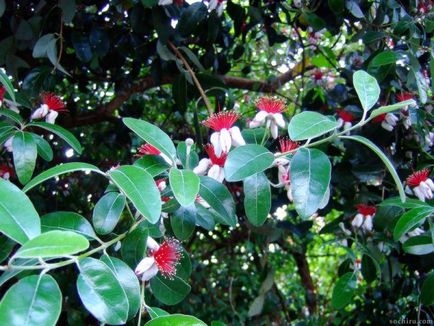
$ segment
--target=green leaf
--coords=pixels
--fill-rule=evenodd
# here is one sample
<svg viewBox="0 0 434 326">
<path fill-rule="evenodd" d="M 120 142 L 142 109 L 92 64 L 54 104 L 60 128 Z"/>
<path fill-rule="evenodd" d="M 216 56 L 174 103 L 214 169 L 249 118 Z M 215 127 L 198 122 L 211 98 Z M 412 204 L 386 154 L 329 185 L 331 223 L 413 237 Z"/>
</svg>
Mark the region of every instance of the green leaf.
<svg viewBox="0 0 434 326">
<path fill-rule="evenodd" d="M 15 253 L 14 257 L 21 258 L 30 258 L 43 257 L 41 258 L 59 257 L 67 255 L 72 255 L 87 249 L 89 246 L 89 241 L 83 236 L 71 231 L 64 231 L 56 230 L 40 234 L 40 235 L 28 241 Z"/>
<path fill-rule="evenodd" d="M 246 214 L 248 219 L 253 225 L 258 226 L 262 225 L 265 221 L 270 211 L 271 207 L 271 192 L 270 185 L 267 178 L 264 173 L 259 173 L 249 177 L 244 180 L 243 187 L 245 196 L 244 199 L 244 206 Z"/>
<path fill-rule="evenodd" d="M 377 269 L 374 260 L 370 256 L 365 254 L 362 258 L 361 265 L 361 271 L 364 279 L 369 283 L 373 282 L 376 278 L 377 274 Z"/>
<path fill-rule="evenodd" d="M 198 176 L 192 171 L 188 170 L 180 170 L 176 168 L 171 168 L 169 174 L 169 178 L 170 186 L 173 192 L 175 197 L 181 205 L 186 207 L 193 204 L 199 191 L 200 184 L 200 180 Z"/>
<path fill-rule="evenodd" d="M 79 214 L 74 212 L 64 211 L 59 211 L 47 214 L 41 217 L 41 222 L 42 232 L 47 232 L 55 230 L 68 231 L 72 231 L 79 234 L 84 236 L 89 239 L 96 239 L 97 237 L 89 221 Z"/>
<path fill-rule="evenodd" d="M 154 177 L 166 171 L 169 167 L 167 163 L 161 156 L 157 155 L 146 155 L 141 158 L 133 163 L 134 166 L 137 166 L 143 169 L 147 172 L 153 177 Z"/>
<path fill-rule="evenodd" d="M 207 324 L 200 320 L 195 317 L 186 315 L 178 314 L 174 314 L 172 315 L 164 316 L 160 316 L 153 319 L 149 321 L 144 325 L 146 326 L 206 326 Z"/>
<path fill-rule="evenodd" d="M 95 172 L 100 174 L 105 175 L 104 173 L 95 166 L 87 163 L 75 162 L 67 163 L 58 165 L 45 171 L 38 175 L 34 178 L 28 183 L 26 185 L 23 189 L 24 193 L 31 189 L 43 182 L 51 178 L 56 177 L 60 175 L 77 171 L 86 171 Z"/>
<path fill-rule="evenodd" d="M 43 275 L 36 275 L 28 276 L 22 279 L 16 284 L 11 287 L 4 296 L 0 304 L 0 325 L 41 326 L 52 326 L 56 325 L 61 312 L 62 302 L 62 294 L 57 283 L 53 277 L 44 273 Z"/>
<path fill-rule="evenodd" d="M 332 304 L 335 309 L 342 309 L 351 302 L 355 292 L 357 284 L 356 283 L 356 273 L 349 272 L 340 277 L 336 283 L 333 290 L 332 297 Z"/>
<path fill-rule="evenodd" d="M 13 86 L 8 76 L 0 69 L 0 83 L 4 86 L 6 90 L 13 102 L 16 102 L 15 93 L 14 87 Z M 20 120 L 22 120 L 21 117 Z M 1 18 L 1 14 L 0 16 Z"/>
<path fill-rule="evenodd" d="M 117 185 L 127 197 L 134 205 L 139 212 L 150 222 L 154 224 L 159 220 L 161 213 L 161 202 L 160 193 L 151 175 L 139 167 L 131 166 L 122 166 L 108 172 L 108 174 L 115 185 Z"/>
<path fill-rule="evenodd" d="M 250 176 L 268 169 L 274 163 L 274 155 L 263 146 L 252 144 L 238 147 L 231 151 L 229 153 L 224 166 L 225 178 L 229 182 L 240 181 Z"/>
<path fill-rule="evenodd" d="M 393 197 L 395 198 L 390 198 L 385 200 L 379 204 L 377 205 L 382 207 L 393 206 L 408 209 L 422 207 L 432 207 L 427 203 L 423 202 L 417 199 L 409 198 L 407 198 L 405 202 L 401 202 L 401 198 L 397 197 Z"/>
<path fill-rule="evenodd" d="M 191 287 L 183 280 L 179 277 L 176 276 L 172 279 L 166 278 L 160 275 L 157 275 L 150 280 L 151 289 L 156 299 L 166 305 L 175 305 L 179 303 L 190 293 Z"/>
<path fill-rule="evenodd" d="M 369 117 L 369 121 L 376 117 L 385 113 L 388 113 L 407 106 L 412 106 L 417 104 L 414 100 L 410 99 L 410 100 L 403 101 L 401 102 L 386 106 L 383 106 L 373 110 Z"/>
<path fill-rule="evenodd" d="M 147 306 L 146 308 L 152 320 L 158 317 L 170 315 L 168 312 L 162 309 L 155 307 L 151 307 Z"/>
<path fill-rule="evenodd" d="M 421 290 L 420 299 L 422 303 L 423 304 L 427 306 L 432 305 L 434 302 L 434 290 L 433 292 L 434 286 L 434 272 L 432 272 L 426 276 L 422 285 Z"/>
<path fill-rule="evenodd" d="M 46 34 L 39 38 L 33 48 L 33 52 L 32 54 L 34 58 L 42 58 L 47 57 L 47 48 L 48 46 L 55 38 L 54 34 L 50 33 Z"/>
<path fill-rule="evenodd" d="M 182 14 L 180 18 L 178 23 L 177 28 L 180 34 L 185 36 L 190 34 L 206 17 L 208 13 L 207 7 L 202 2 L 198 2 L 192 4 L 182 11 Z"/>
<path fill-rule="evenodd" d="M 397 241 L 406 233 L 411 230 L 418 225 L 422 224 L 424 220 L 434 212 L 434 207 L 417 207 L 419 208 L 414 208 L 408 211 L 401 216 L 395 225 L 393 236 L 394 240 Z"/>
<path fill-rule="evenodd" d="M 16 245 L 16 242 L 12 240 L 5 236 L 1 236 L 0 239 L 0 263 L 7 259 Z"/>
<path fill-rule="evenodd" d="M 201 176 L 200 179 L 201 182 L 200 187 L 199 194 L 211 207 L 216 213 L 221 221 L 226 224 L 231 226 L 235 226 L 237 222 L 237 218 L 235 214 L 235 204 L 231 194 L 225 186 L 213 179 L 205 176 Z"/>
<path fill-rule="evenodd" d="M 214 214 L 209 210 L 200 204 L 196 204 L 197 213 L 196 218 L 196 224 L 207 230 L 213 230 L 215 226 L 215 223 Z"/>
<path fill-rule="evenodd" d="M 36 144 L 37 148 L 37 153 L 46 161 L 52 161 L 53 157 L 53 152 L 50 145 L 45 139 L 40 136 L 36 134 L 31 133 L 33 139 Z"/>
<path fill-rule="evenodd" d="M 338 125 L 335 118 L 331 116 L 325 116 L 317 112 L 309 111 L 305 111 L 301 113 L 294 116 L 290 121 L 288 127 L 288 133 L 290 138 L 295 141 L 303 140 L 318 137 L 336 129 Z"/>
<path fill-rule="evenodd" d="M 403 250 L 407 253 L 415 255 L 425 255 L 434 252 L 434 247 L 431 236 L 421 235 L 419 236 L 415 236 L 408 239 L 403 245 Z"/>
<path fill-rule="evenodd" d="M 353 75 L 353 81 L 354 87 L 361 103 L 362 107 L 365 112 L 369 111 L 377 102 L 379 98 L 380 94 L 380 88 L 376 79 L 363 70 L 358 70 Z"/>
<path fill-rule="evenodd" d="M 181 240 L 187 240 L 192 234 L 195 228 L 196 220 L 196 209 L 194 205 L 187 207 L 181 207 L 173 213 L 170 219 L 172 229 L 176 237 Z"/>
<path fill-rule="evenodd" d="M 123 259 L 131 268 L 135 268 L 143 257 L 144 257 L 147 245 L 148 230 L 143 227 L 141 223 L 138 227 L 128 234 L 122 242 L 121 250 L 121 254 Z"/>
<path fill-rule="evenodd" d="M 197 166 L 199 161 L 199 157 L 197 153 L 195 151 L 195 146 L 193 145 L 190 149 L 189 159 L 187 162 L 187 147 L 185 142 L 180 142 L 177 147 L 177 155 L 181 162 L 183 167 L 186 169 L 192 169 Z"/>
<path fill-rule="evenodd" d="M 123 121 L 125 125 L 141 138 L 159 150 L 169 158 L 173 160 L 176 155 L 176 150 L 174 145 L 172 141 L 169 136 L 157 127 L 145 121 L 140 120 L 132 118 L 124 118 Z"/>
<path fill-rule="evenodd" d="M 109 192 L 100 199 L 95 206 L 93 213 L 92 222 L 94 226 L 97 233 L 103 235 L 108 234 L 113 231 L 116 226 L 125 207 L 126 197 L 122 194 L 114 192 Z"/>
<path fill-rule="evenodd" d="M 31 178 L 36 165 L 37 151 L 37 147 L 35 142 L 31 134 L 27 132 L 17 132 L 14 137 L 12 145 L 13 147 L 13 156 L 15 169 L 18 177 L 19 181 L 23 184 L 27 183 Z"/>
<path fill-rule="evenodd" d="M 2 17 L 5 11 L 6 7 L 5 0 L 0 0 L 0 17 Z"/>
<path fill-rule="evenodd" d="M 20 115 L 13 111 L 9 109 L 0 109 L 0 116 L 4 116 L 19 124 L 23 123 L 23 121 Z"/>
<path fill-rule="evenodd" d="M 397 52 L 395 52 L 391 50 L 387 50 L 379 53 L 370 61 L 369 65 L 369 69 L 372 69 L 380 67 L 385 65 L 396 64 L 397 61 L 401 58 L 401 54 Z"/>
<path fill-rule="evenodd" d="M 35 237 L 41 233 L 40 219 L 39 216 L 29 198 L 18 188 L 10 182 L 0 178 L 0 231 L 10 238 L 19 243 L 22 244 Z"/>
<path fill-rule="evenodd" d="M 299 149 L 294 156 L 291 163 L 291 189 L 294 201 L 294 204 L 298 214 L 303 218 L 309 217 L 317 211 L 320 207 L 328 189 L 331 177 L 331 164 L 327 156 L 322 152 L 316 149 Z"/>
<path fill-rule="evenodd" d="M 103 262 L 93 258 L 85 258 L 79 261 L 79 265 L 80 273 L 77 280 L 77 288 L 80 299 L 87 310 L 97 319 L 102 323 L 118 325 L 126 322 L 128 318 L 129 308 L 129 304 L 127 296 L 123 288 L 111 269 Z"/>
<path fill-rule="evenodd" d="M 390 161 L 387 157 L 381 150 L 378 146 L 368 139 L 361 136 L 355 135 L 353 136 L 340 136 L 340 138 L 353 140 L 359 142 L 363 144 L 369 148 L 375 153 L 376 153 L 383 162 L 389 171 L 393 178 L 398 189 L 401 200 L 403 203 L 406 201 L 406 197 L 402 183 L 394 167 Z"/>
<path fill-rule="evenodd" d="M 34 127 L 38 127 L 49 131 L 61 138 L 75 150 L 78 154 L 82 154 L 82 149 L 80 144 L 79 142 L 73 134 L 67 130 L 57 125 L 44 122 L 33 122 L 28 124 L 29 127 L 33 126 Z"/>
<path fill-rule="evenodd" d="M 140 287 L 138 279 L 134 272 L 121 260 L 107 255 L 103 255 L 100 260 L 105 263 L 112 271 L 122 287 L 126 294 L 129 305 L 128 319 L 133 318 L 137 313 L 140 307 Z"/>
<path fill-rule="evenodd" d="M 63 18 L 64 22 L 68 24 L 71 23 L 75 15 L 76 7 L 76 1 L 74 0 L 60 0 L 59 2 L 59 6 L 62 10 L 63 14 Z"/>
</svg>

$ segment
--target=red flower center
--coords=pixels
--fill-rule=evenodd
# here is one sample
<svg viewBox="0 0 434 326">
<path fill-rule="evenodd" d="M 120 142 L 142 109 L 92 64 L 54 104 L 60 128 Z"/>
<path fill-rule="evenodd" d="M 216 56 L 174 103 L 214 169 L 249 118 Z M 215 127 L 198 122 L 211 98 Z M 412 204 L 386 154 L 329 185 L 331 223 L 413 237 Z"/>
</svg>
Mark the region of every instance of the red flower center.
<svg viewBox="0 0 434 326">
<path fill-rule="evenodd" d="M 431 172 L 427 169 L 423 169 L 415 172 L 406 179 L 406 182 L 409 186 L 414 187 L 419 186 L 420 183 L 427 180 L 430 173 Z"/>
<path fill-rule="evenodd" d="M 283 100 L 275 97 L 271 97 L 265 96 L 260 98 L 260 99 L 256 101 L 256 106 L 259 110 L 264 111 L 268 113 L 279 113 L 283 112 L 286 108 L 286 102 Z"/>
<path fill-rule="evenodd" d="M 205 151 L 206 151 L 213 165 L 217 165 L 223 168 L 228 154 L 226 153 L 221 153 L 221 155 L 219 158 L 215 153 L 214 147 L 210 144 L 207 144 L 205 147 Z"/>
<path fill-rule="evenodd" d="M 380 123 L 384 121 L 386 117 L 386 113 L 382 113 L 384 114 L 381 114 L 375 117 L 372 121 L 378 123 Z"/>
<path fill-rule="evenodd" d="M 0 178 L 4 176 L 7 173 L 9 173 L 10 178 L 11 177 L 13 176 L 14 170 L 12 168 L 5 164 L 1 164 L 3 165 L 0 165 Z"/>
<path fill-rule="evenodd" d="M 344 110 L 340 110 L 337 112 L 339 117 L 340 118 L 345 122 L 350 122 L 354 121 L 355 117 L 353 114 Z"/>
<path fill-rule="evenodd" d="M 375 206 L 371 206 L 363 204 L 358 204 L 356 206 L 358 213 L 362 214 L 362 215 L 366 216 L 370 215 L 371 216 L 375 214 L 376 212 L 376 208 Z"/>
<path fill-rule="evenodd" d="M 319 81 L 322 80 L 322 79 L 324 75 L 320 70 L 316 70 L 313 72 L 313 76 L 315 81 Z"/>
<path fill-rule="evenodd" d="M 141 157 L 145 155 L 159 155 L 161 152 L 155 147 L 150 144 L 143 144 L 137 149 L 137 153 L 136 155 Z"/>
<path fill-rule="evenodd" d="M 299 146 L 299 144 L 298 143 L 293 141 L 286 137 L 279 139 L 280 150 L 282 154 L 283 153 L 284 153 L 292 151 L 298 148 Z"/>
<path fill-rule="evenodd" d="M 43 104 L 47 105 L 50 110 L 56 111 L 60 111 L 64 109 L 65 108 L 65 104 L 64 103 L 59 97 L 52 93 L 43 93 L 42 96 L 42 100 Z"/>
<path fill-rule="evenodd" d="M 4 95 L 6 91 L 5 87 L 4 86 L 0 86 L 0 101 L 3 101 L 4 99 Z"/>
<path fill-rule="evenodd" d="M 413 97 L 412 93 L 408 92 L 403 92 L 405 93 L 397 94 L 396 97 L 399 102 L 400 102 L 413 99 Z"/>
<path fill-rule="evenodd" d="M 157 250 L 151 253 L 159 270 L 163 276 L 171 278 L 176 274 L 176 266 L 179 262 L 182 255 L 182 249 L 179 241 L 175 239 L 169 238 L 164 241 Z"/>
<path fill-rule="evenodd" d="M 220 131 L 223 129 L 230 129 L 238 119 L 239 115 L 236 113 L 232 111 L 223 111 L 212 115 L 202 123 L 206 126 L 212 129 L 215 131 Z"/>
</svg>

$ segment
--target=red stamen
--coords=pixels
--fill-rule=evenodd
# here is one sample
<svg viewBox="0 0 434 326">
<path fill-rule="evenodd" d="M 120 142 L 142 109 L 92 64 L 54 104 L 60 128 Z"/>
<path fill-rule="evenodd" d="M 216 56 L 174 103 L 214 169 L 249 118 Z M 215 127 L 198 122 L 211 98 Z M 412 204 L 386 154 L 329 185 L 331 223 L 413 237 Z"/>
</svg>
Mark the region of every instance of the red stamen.
<svg viewBox="0 0 434 326">
<path fill-rule="evenodd" d="M 164 241 L 157 250 L 151 253 L 159 270 L 163 276 L 171 278 L 176 275 L 176 266 L 179 262 L 182 255 L 182 249 L 180 244 L 178 240 L 171 238 Z"/>
<path fill-rule="evenodd" d="M 0 86 L 0 101 L 3 101 L 4 99 L 4 95 L 6 91 L 5 87 L 4 86 Z"/>
<path fill-rule="evenodd" d="M 210 144 L 207 144 L 205 147 L 205 151 L 206 151 L 212 163 L 212 164 L 217 165 L 221 167 L 225 167 L 224 166 L 228 153 L 221 153 L 221 155 L 219 158 L 215 153 L 214 147 Z"/>
<path fill-rule="evenodd" d="M 399 102 L 400 102 L 413 99 L 413 97 L 412 93 L 408 92 L 403 92 L 405 93 L 397 94 L 396 97 Z"/>
<path fill-rule="evenodd" d="M 285 153 L 288 152 L 293 151 L 299 147 L 299 145 L 298 143 L 293 141 L 286 137 L 284 137 L 279 140 L 280 149 L 281 153 Z"/>
<path fill-rule="evenodd" d="M 347 111 L 343 110 L 338 110 L 337 113 L 339 117 L 340 118 L 345 122 L 351 122 L 355 120 L 355 116 L 351 113 Z"/>
<path fill-rule="evenodd" d="M 14 173 L 14 172 L 13 168 L 12 168 L 5 164 L 1 164 L 0 167 L 0 178 L 1 178 L 7 173 L 9 173 L 9 177 L 13 177 Z"/>
<path fill-rule="evenodd" d="M 357 204 L 356 206 L 358 213 L 359 213 L 365 216 L 370 215 L 372 216 L 373 215 L 376 213 L 376 208 L 375 206 L 371 206 L 363 204 Z"/>
<path fill-rule="evenodd" d="M 322 80 L 322 79 L 324 75 L 320 70 L 315 70 L 312 75 L 313 75 L 315 81 L 319 81 Z"/>
<path fill-rule="evenodd" d="M 136 156 L 143 157 L 141 156 L 148 155 L 158 155 L 162 153 L 156 148 L 150 144 L 143 144 L 137 149 L 137 153 Z"/>
<path fill-rule="evenodd" d="M 213 129 L 215 131 L 220 131 L 223 129 L 230 129 L 238 119 L 240 115 L 232 111 L 221 111 L 223 112 L 216 113 L 212 115 L 206 120 L 202 123 L 209 128 Z"/>
<path fill-rule="evenodd" d="M 255 102 L 256 106 L 259 110 L 264 111 L 268 113 L 280 113 L 286 110 L 286 102 L 282 99 L 280 99 L 276 97 L 271 97 L 265 96 L 260 98 L 260 99 Z"/>
<path fill-rule="evenodd" d="M 372 121 L 378 123 L 380 123 L 384 121 L 386 117 L 386 113 L 382 113 L 384 114 L 381 114 L 375 117 Z"/>
<path fill-rule="evenodd" d="M 415 172 L 406 179 L 406 183 L 410 186 L 413 187 L 419 186 L 420 183 L 427 180 L 430 173 L 429 169 L 424 169 Z"/>
<path fill-rule="evenodd" d="M 43 104 L 44 104 L 48 106 L 50 110 L 57 111 L 62 111 L 65 107 L 65 105 L 63 101 L 57 96 L 53 93 L 42 93 L 41 95 Z"/>
</svg>

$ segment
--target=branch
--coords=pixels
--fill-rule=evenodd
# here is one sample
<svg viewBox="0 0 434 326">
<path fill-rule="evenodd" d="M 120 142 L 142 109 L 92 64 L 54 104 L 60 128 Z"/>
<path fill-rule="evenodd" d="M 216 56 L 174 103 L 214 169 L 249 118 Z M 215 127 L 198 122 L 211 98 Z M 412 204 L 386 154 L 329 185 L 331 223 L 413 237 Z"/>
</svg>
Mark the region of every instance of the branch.
<svg viewBox="0 0 434 326">
<path fill-rule="evenodd" d="M 61 123 L 64 127 L 71 128 L 79 126 L 89 125 L 107 121 L 117 121 L 113 116 L 113 112 L 123 105 L 133 94 L 140 93 L 152 88 L 173 83 L 176 76 L 163 76 L 157 83 L 150 75 L 144 77 L 129 89 L 118 92 L 114 98 L 109 102 L 101 106 L 96 109 L 77 116 L 69 116 L 62 119 Z M 274 93 L 285 84 L 299 75 L 299 65 L 296 65 L 293 69 L 286 72 L 273 79 L 267 80 L 258 80 L 232 76 L 218 76 L 226 86 L 228 88 L 238 89 L 268 93 Z"/>
</svg>

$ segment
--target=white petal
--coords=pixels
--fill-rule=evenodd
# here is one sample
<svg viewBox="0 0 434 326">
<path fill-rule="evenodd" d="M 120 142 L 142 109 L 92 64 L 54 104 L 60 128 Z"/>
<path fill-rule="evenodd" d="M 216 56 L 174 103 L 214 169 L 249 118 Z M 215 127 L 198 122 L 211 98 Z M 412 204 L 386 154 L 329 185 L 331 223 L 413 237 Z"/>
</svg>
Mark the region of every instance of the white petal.
<svg viewBox="0 0 434 326">
<path fill-rule="evenodd" d="M 259 111 L 255 116 L 253 120 L 253 121 L 261 123 L 265 123 L 264 122 L 268 115 L 268 113 L 264 111 Z"/>
<path fill-rule="evenodd" d="M 433 194 L 431 188 L 427 185 L 425 181 L 422 181 L 419 185 L 419 186 L 423 191 L 426 199 L 431 199 L 433 198 Z"/>
<path fill-rule="evenodd" d="M 386 130 L 390 132 L 393 130 L 393 126 L 389 124 L 385 121 L 384 120 L 381 124 L 382 127 Z"/>
<path fill-rule="evenodd" d="M 234 147 L 243 146 L 246 144 L 241 133 L 240 129 L 236 126 L 234 127 L 233 127 L 229 130 L 232 138 L 232 144 Z"/>
<path fill-rule="evenodd" d="M 338 128 L 341 128 L 344 124 L 344 122 L 342 118 L 338 118 L 337 122 L 338 124 Z"/>
<path fill-rule="evenodd" d="M 151 279 L 153 277 L 158 274 L 158 268 L 156 264 L 155 264 L 151 266 L 151 268 L 144 272 L 141 276 L 141 280 L 143 281 L 147 281 Z"/>
<path fill-rule="evenodd" d="M 58 115 L 58 112 L 51 110 L 50 111 L 46 117 L 46 122 L 52 124 L 54 124 L 56 119 Z"/>
<path fill-rule="evenodd" d="M 287 197 L 290 202 L 293 202 L 293 197 L 291 187 L 289 183 L 286 187 L 287 189 Z"/>
<path fill-rule="evenodd" d="M 285 128 L 285 121 L 282 114 L 280 113 L 275 113 L 273 116 L 275 121 L 279 127 L 284 128 Z"/>
<path fill-rule="evenodd" d="M 431 179 L 427 178 L 429 179 L 425 180 L 425 182 L 429 188 L 433 191 L 434 191 L 434 183 Z"/>
<path fill-rule="evenodd" d="M 373 227 L 373 221 L 371 216 L 367 216 L 364 221 L 363 228 L 367 231 L 369 232 L 372 231 Z"/>
<path fill-rule="evenodd" d="M 193 170 L 194 173 L 198 175 L 205 175 L 206 171 L 207 172 L 211 161 L 209 159 L 205 158 L 204 158 L 200 160 L 198 166 L 196 166 Z"/>
<path fill-rule="evenodd" d="M 139 263 L 135 269 L 135 273 L 136 275 L 140 275 L 151 268 L 155 263 L 155 261 L 153 257 L 144 257 Z"/>
<path fill-rule="evenodd" d="M 227 129 L 226 129 L 225 128 L 220 131 L 220 141 L 222 152 L 227 153 L 228 153 L 231 147 L 232 141 L 232 139 L 230 133 Z M 216 154 L 216 155 L 220 157 L 220 155 Z"/>
<path fill-rule="evenodd" d="M 414 193 L 419 199 L 420 200 L 424 202 L 425 202 L 425 198 L 423 190 L 418 186 L 413 189 Z"/>
<path fill-rule="evenodd" d="M 352 226 L 356 228 L 359 228 L 363 223 L 364 218 L 362 214 L 356 214 L 354 218 L 351 223 Z"/>
<path fill-rule="evenodd" d="M 218 165 L 214 164 L 215 165 L 212 165 L 208 172 L 207 176 L 214 179 L 217 181 L 222 182 L 224 178 L 224 172 L 222 168 Z"/>
<path fill-rule="evenodd" d="M 217 12 L 218 16 L 221 16 L 223 13 L 224 8 L 223 3 L 220 3 L 218 7 L 217 8 Z"/>
<path fill-rule="evenodd" d="M 159 249 L 160 246 L 159 245 L 152 237 L 148 236 L 147 241 L 147 249 L 150 249 L 151 251 L 155 251 Z"/>
<path fill-rule="evenodd" d="M 344 128 L 342 129 L 346 130 L 350 129 L 352 127 L 352 123 L 350 122 L 345 122 L 344 124 Z"/>
<path fill-rule="evenodd" d="M 209 5 L 209 9 L 210 11 L 214 10 L 217 6 L 218 2 L 217 0 L 210 0 Z"/>
<path fill-rule="evenodd" d="M 11 138 L 8 138 L 4 144 L 5 149 L 9 152 L 12 152 L 13 150 L 13 144 L 12 146 L 13 141 L 13 137 L 9 137 Z"/>
<path fill-rule="evenodd" d="M 213 132 L 210 137 L 210 141 L 214 148 L 215 154 L 219 157 L 221 156 L 222 150 L 221 140 L 220 136 L 220 132 Z"/>
<path fill-rule="evenodd" d="M 161 6 L 163 6 L 172 4 L 173 1 L 171 0 L 159 0 L 158 4 Z"/>
<path fill-rule="evenodd" d="M 393 114 L 391 113 L 387 113 L 385 117 L 385 121 L 387 121 L 387 123 L 394 127 L 399 120 L 399 118 Z"/>
<path fill-rule="evenodd" d="M 283 157 L 279 157 L 274 160 L 273 165 L 276 166 L 288 165 L 290 161 L 287 158 Z"/>
<path fill-rule="evenodd" d="M 5 172 L 2 177 L 3 179 L 8 180 L 10 179 L 10 173 L 9 172 Z"/>
<path fill-rule="evenodd" d="M 47 105 L 42 105 L 32 113 L 31 117 L 32 121 L 34 119 L 41 119 L 45 117 L 48 113 L 49 110 Z"/>
<path fill-rule="evenodd" d="M 278 137 L 278 127 L 275 121 L 272 121 L 270 126 L 271 134 L 274 140 L 275 139 Z"/>
</svg>

